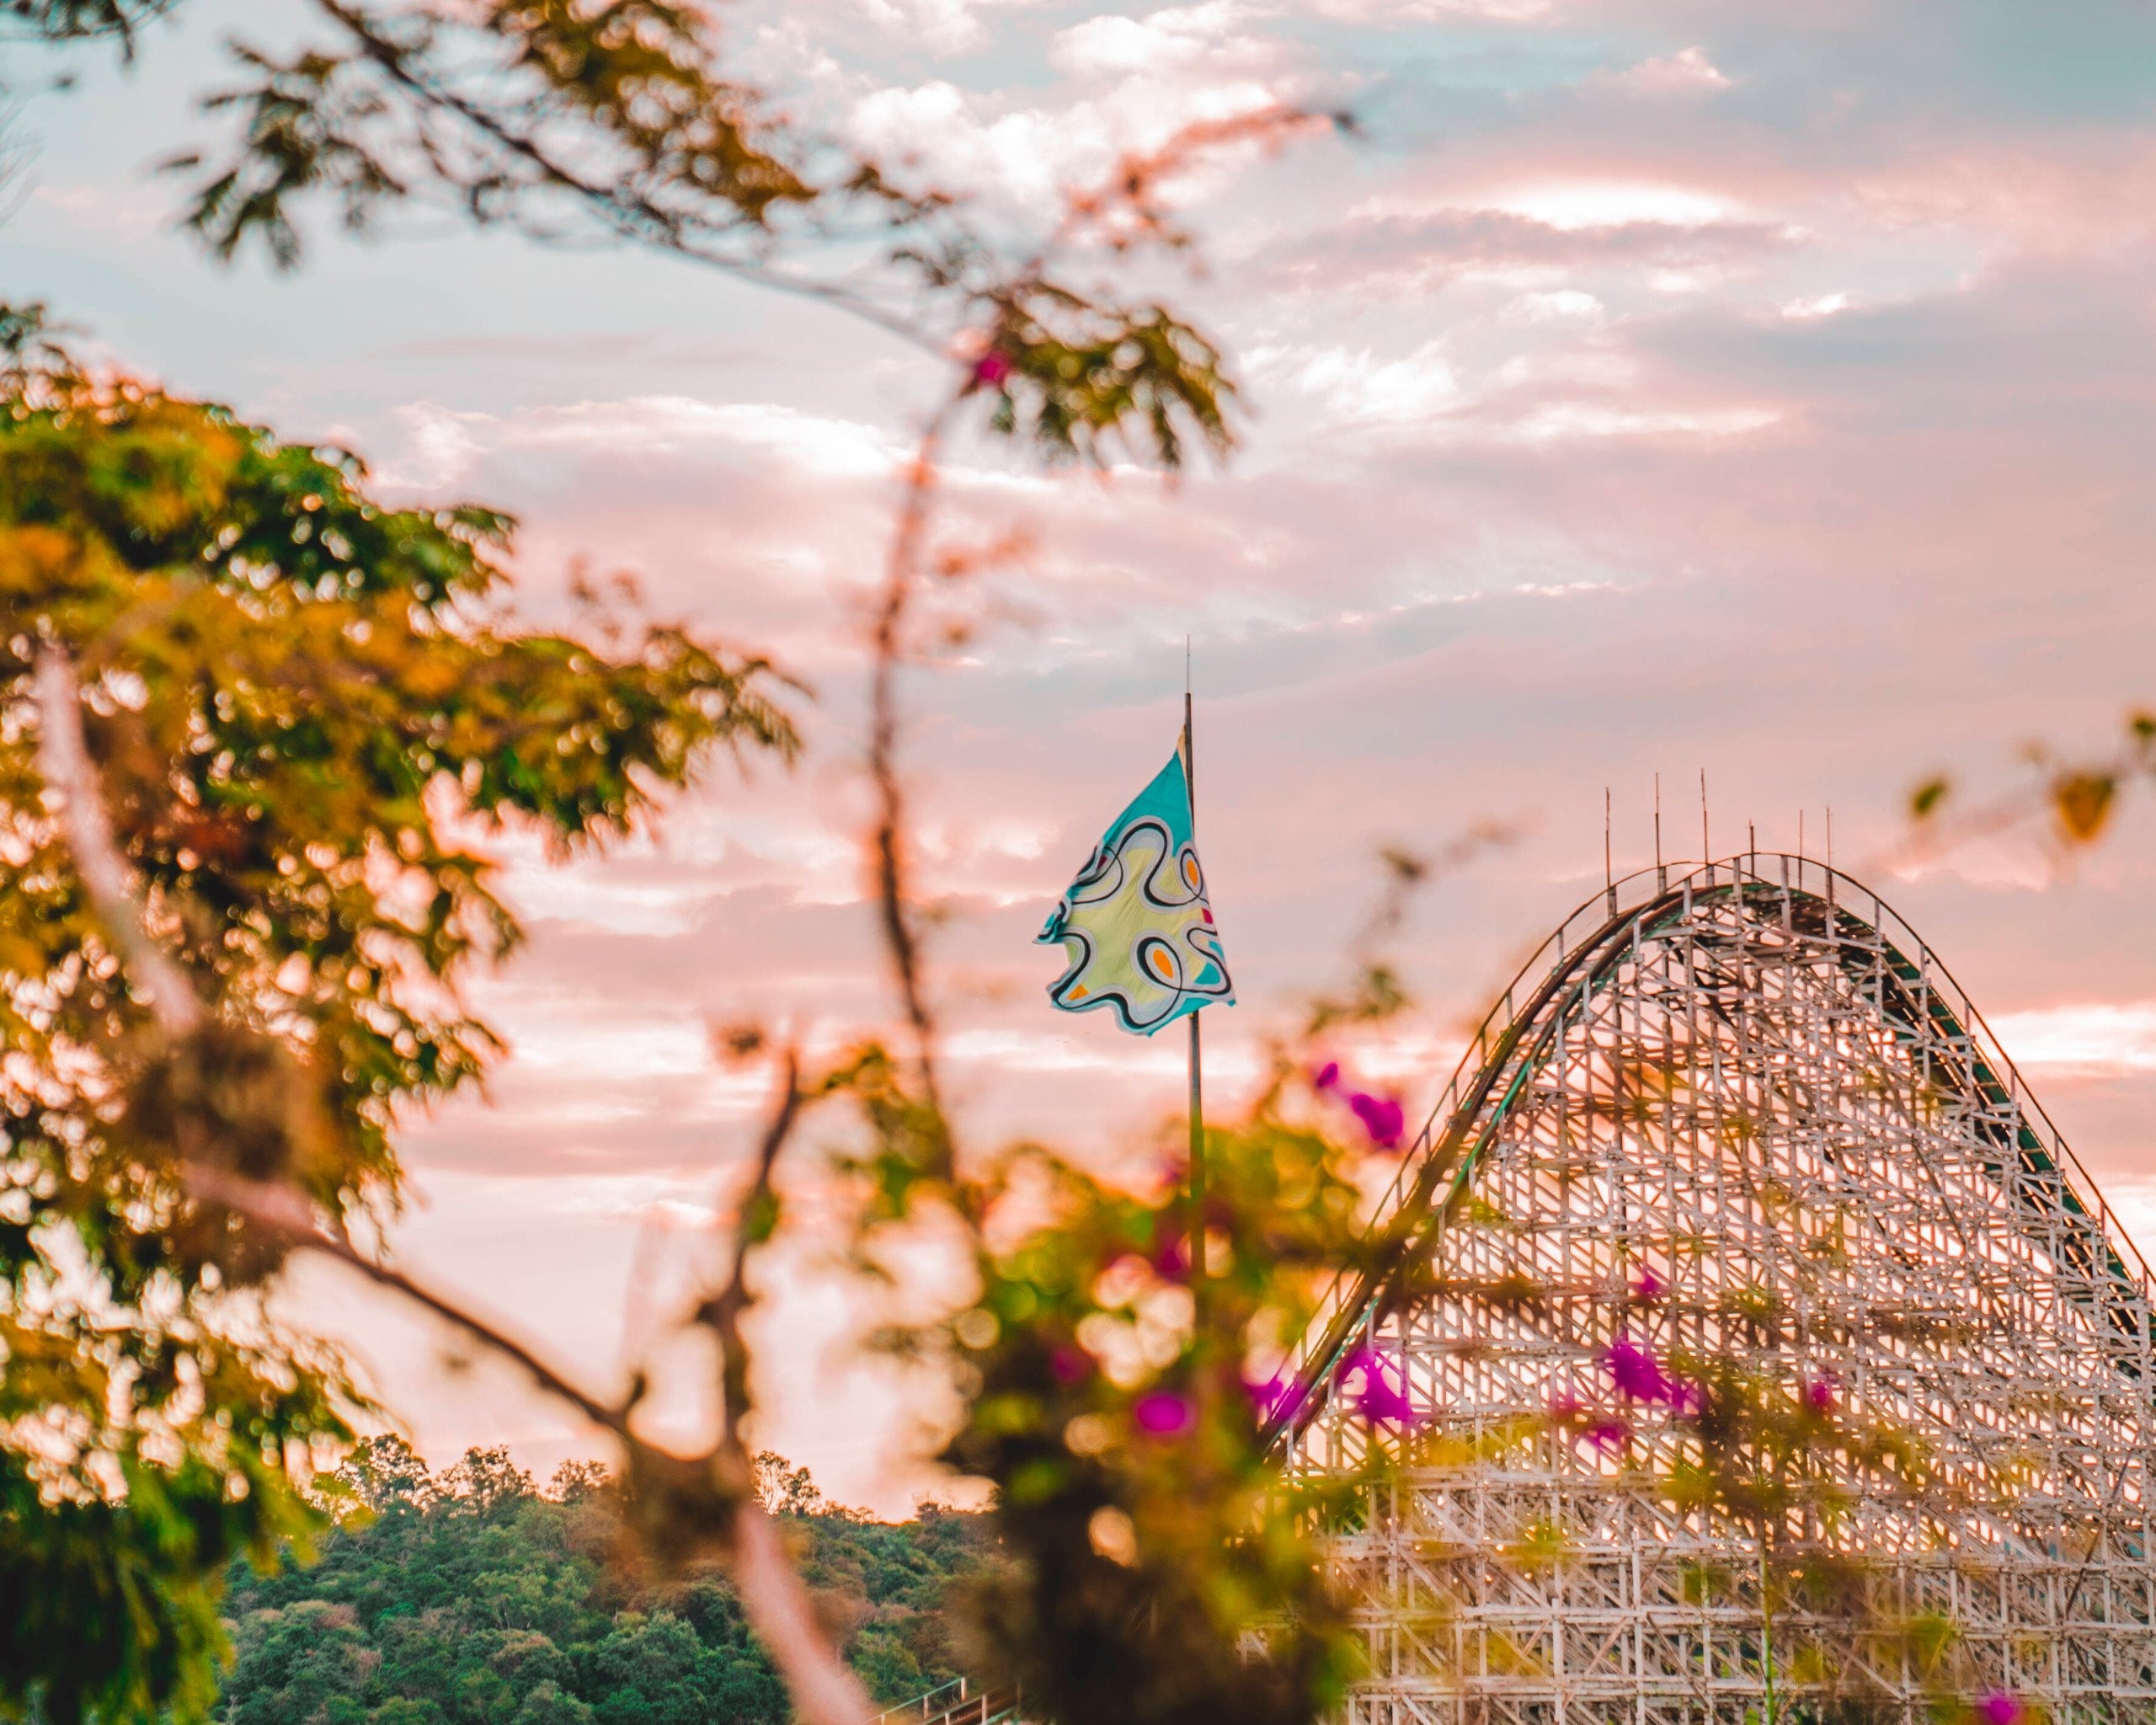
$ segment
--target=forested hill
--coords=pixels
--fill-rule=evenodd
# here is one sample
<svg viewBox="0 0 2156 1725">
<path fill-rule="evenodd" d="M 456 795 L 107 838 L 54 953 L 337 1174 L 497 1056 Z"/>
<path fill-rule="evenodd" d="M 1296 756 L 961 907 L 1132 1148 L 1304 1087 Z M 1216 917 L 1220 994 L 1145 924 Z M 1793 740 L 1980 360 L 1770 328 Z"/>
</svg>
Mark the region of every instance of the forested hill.
<svg viewBox="0 0 2156 1725">
<path fill-rule="evenodd" d="M 371 1513 L 366 1525 L 331 1535 L 315 1564 L 265 1577 L 237 1567 L 225 1609 L 238 1658 L 226 1682 L 220 1716 L 232 1725 L 779 1725 L 790 1709 L 772 1665 L 748 1634 L 731 1587 L 715 1568 L 660 1584 L 620 1567 L 611 1488 L 599 1468 L 566 1466 L 542 1492 L 499 1450 L 475 1450 L 444 1475 L 432 1475 L 406 1445 L 391 1438 L 365 1445 L 344 1475 Z M 927 1508 L 911 1523 L 884 1524 L 822 1503 L 806 1473 L 767 1456 L 759 1461 L 760 1492 L 799 1540 L 804 1574 L 852 1664 L 882 1701 L 906 1701 L 953 1674 L 943 1606 L 951 1580 L 985 1560 L 988 1540 L 984 1518 Z"/>
</svg>

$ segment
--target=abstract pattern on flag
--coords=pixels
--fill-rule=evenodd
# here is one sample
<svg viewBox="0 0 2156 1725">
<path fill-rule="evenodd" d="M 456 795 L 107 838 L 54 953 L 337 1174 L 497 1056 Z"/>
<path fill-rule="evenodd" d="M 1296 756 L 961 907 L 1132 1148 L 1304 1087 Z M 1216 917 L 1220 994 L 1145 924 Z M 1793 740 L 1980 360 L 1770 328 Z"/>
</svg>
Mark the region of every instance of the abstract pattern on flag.
<svg viewBox="0 0 2156 1725">
<path fill-rule="evenodd" d="M 1056 1007 L 1074 1012 L 1108 1007 L 1123 1030 L 1148 1035 L 1207 1004 L 1235 1001 L 1194 845 L 1187 773 L 1181 749 L 1109 829 L 1047 921 L 1038 943 L 1064 945 L 1070 962 L 1065 972 L 1047 991 Z"/>
</svg>

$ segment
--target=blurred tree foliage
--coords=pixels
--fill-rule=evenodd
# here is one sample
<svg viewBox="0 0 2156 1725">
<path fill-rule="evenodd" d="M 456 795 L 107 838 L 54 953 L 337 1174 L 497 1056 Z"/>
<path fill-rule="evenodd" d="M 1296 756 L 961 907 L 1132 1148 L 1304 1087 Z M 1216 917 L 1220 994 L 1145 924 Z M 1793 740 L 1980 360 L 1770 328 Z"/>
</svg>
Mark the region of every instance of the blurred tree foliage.
<svg viewBox="0 0 2156 1725">
<path fill-rule="evenodd" d="M 1775 1333 L 1715 1354 L 1665 1356 L 1583 1332 L 1580 1354 L 1600 1358 L 1604 1393 L 1592 1402 L 1555 1396 L 1547 1415 L 1466 1437 L 1445 1408 L 1416 1405 L 1382 1359 L 1366 1348 L 1319 1360 L 1299 1379 L 1284 1361 L 1335 1277 L 1388 1274 L 1384 1301 L 1406 1305 L 1431 1290 L 1507 1312 L 1542 1300 L 1545 1284 L 1508 1264 L 1501 1243 L 1460 1254 L 1502 1268 L 1430 1284 L 1425 1266 L 1400 1258 L 1397 1227 L 1371 1228 L 1366 1195 L 1399 1151 L 1398 1124 L 1344 1082 L 1331 1058 L 1342 1026 L 1383 1025 L 1406 1007 L 1392 972 L 1374 961 L 1342 998 L 1316 1001 L 1302 1039 L 1277 1049 L 1270 1080 L 1243 1113 L 1207 1130 L 1203 1247 L 1197 1245 L 1181 1157 L 1164 1149 L 1157 1182 L 1107 1185 L 1043 1146 L 1017 1146 L 974 1176 L 947 1172 L 929 1110 L 879 1050 L 843 1075 L 866 1103 L 876 1144 L 855 1167 L 864 1186 L 858 1252 L 870 1274 L 897 1276 L 883 1243 L 925 1214 L 958 1218 L 975 1247 L 976 1296 L 941 1322 L 886 1337 L 899 1354 L 934 1359 L 963 1390 L 964 1414 L 941 1458 L 958 1471 L 994 1482 L 1003 1562 L 958 1595 L 975 1666 L 1057 1722 L 1112 1717 L 1131 1725 L 1201 1725 L 1222 1714 L 1251 1725 L 1299 1725 L 1337 1706 L 1364 1665 L 1351 1558 L 1318 1567 L 1324 1534 L 1353 1531 L 1405 1476 L 1456 1466 L 1467 1444 L 1491 1460 L 1551 1439 L 1628 1455 L 1673 1504 L 1760 1551 L 1759 1597 L 1800 1623 L 1779 1631 L 1772 1665 L 1789 1719 L 1871 1717 L 1856 1646 L 1905 1645 L 1940 1719 L 1958 1719 L 1973 1676 L 1956 1662 L 1951 1620 L 1906 1610 L 1863 1584 L 1864 1561 L 1828 1537 L 1857 1481 L 1926 1502 L 1924 1458 L 1892 1428 L 1864 1414 Z M 1294 1476 L 1273 1439 L 1282 1418 L 1326 1397 L 1369 1422 L 1373 1440 L 1360 1469 Z M 1502 1242 L 1516 1227 L 1460 1185 L 1447 1204 L 1448 1227 Z M 1561 1556 L 1562 1543 L 1475 1557 L 1539 1573 Z M 1663 1305 L 1669 1294 L 1649 1274 L 1617 1300 Z M 1683 1441 L 1630 1450 L 1635 1434 L 1664 1420 Z M 1701 1576 L 1702 1589 L 1749 1586 L 1751 1577 Z"/>
<path fill-rule="evenodd" d="M 600 1468 L 570 1464 L 543 1493 L 498 1450 L 473 1450 L 448 1471 L 433 1476 L 400 1440 L 378 1438 L 360 1446 L 338 1477 L 357 1513 L 323 1539 L 313 1567 L 267 1574 L 237 1567 L 225 1609 L 237 1653 L 216 1712 L 235 1725 L 782 1725 L 792 1712 L 776 1669 L 749 1635 L 737 1596 L 721 1570 L 706 1564 L 660 1581 L 626 1561 L 617 1487 Z M 759 1474 L 776 1479 L 782 1495 L 772 1501 L 840 1649 L 880 1702 L 906 1700 L 954 1675 L 944 1602 L 948 1588 L 993 1559 L 985 1517 L 925 1506 L 916 1520 L 893 1525 L 824 1503 L 804 1470 L 760 1456 Z"/>
<path fill-rule="evenodd" d="M 338 1226 L 397 1201 L 392 1129 L 402 1114 L 478 1078 L 497 1044 L 460 994 L 470 964 L 513 948 L 521 932 L 474 840 L 514 827 L 566 849 L 628 832 L 664 787 L 686 783 L 717 748 L 786 756 L 794 740 L 766 668 L 677 628 L 590 619 L 564 632 L 518 622 L 502 566 L 513 524 L 483 509 L 387 509 L 369 494 L 365 466 L 345 451 L 290 444 L 226 409 L 122 377 L 88 378 L 29 308 L 0 312 L 0 1701 L 59 1718 L 200 1712 L 211 1680 L 216 1581 L 236 1551 L 266 1559 L 320 1519 L 294 1484 L 346 1438 L 354 1398 L 334 1358 L 280 1332 L 256 1294 L 278 1251 L 190 1183 L 196 1172 L 296 1187 Z M 174 1039 L 124 974 L 46 798 L 30 679 L 42 654 L 71 660 L 117 842 L 142 888 L 145 920 L 197 992 L 200 1028 Z"/>
<path fill-rule="evenodd" d="M 837 1079 L 863 1102 L 876 1138 L 854 1170 L 862 1185 L 858 1259 L 872 1276 L 899 1274 L 883 1254 L 927 1214 L 958 1220 L 974 1247 L 977 1295 L 937 1324 L 889 1332 L 885 1343 L 903 1356 L 931 1359 L 961 1388 L 965 1413 L 941 1458 L 960 1473 L 993 1482 L 1006 1563 L 963 1594 L 964 1622 L 982 1672 L 1022 1691 L 1043 1718 L 1191 1725 L 1225 1715 L 1250 1725 L 1292 1725 L 1337 1702 L 1358 1664 L 1360 1641 L 1317 1562 L 1315 1534 L 1358 1514 L 1370 1478 L 1287 1480 L 1267 1427 L 1289 1388 L 1277 1374 L 1322 1291 L 1373 1249 L 1356 1182 L 1373 1152 L 1366 1135 L 1307 1083 L 1308 1049 L 1281 1050 L 1273 1079 L 1246 1112 L 1206 1133 L 1207 1184 L 1202 1226 L 1189 1208 L 1182 1155 L 1165 1150 L 1155 1181 L 1110 1185 L 1044 1146 L 1022 1144 L 972 1173 L 951 1167 L 927 1107 L 882 1049 L 868 1049 Z"/>
<path fill-rule="evenodd" d="M 983 425 L 1029 442 L 1048 459 L 1180 465 L 1191 440 L 1225 451 L 1232 392 L 1217 345 L 1165 305 L 1065 271 L 1070 243 L 1081 238 L 1114 259 L 1136 243 L 1185 246 L 1160 193 L 1197 149 L 1214 151 L 1334 120 L 1283 108 L 1210 123 L 1173 148 L 1121 163 L 1110 188 L 1071 197 L 1043 243 L 1014 250 L 958 196 L 935 184 L 910 185 L 857 149 L 795 124 L 724 66 L 716 9 L 678 0 L 436 0 L 389 7 L 355 0 L 305 0 L 291 20 L 303 41 L 232 44 L 238 81 L 204 102 L 230 129 L 213 149 L 178 152 L 166 166 L 187 178 L 187 223 L 214 254 L 228 259 L 253 245 L 287 268 L 306 254 L 309 212 L 325 205 L 349 231 L 366 232 L 398 208 L 429 204 L 481 226 L 507 226 L 544 243 L 637 243 L 864 318 L 942 359 L 958 352 L 965 388 L 992 403 Z M 109 39 L 133 56 L 152 21 L 178 10 L 184 0 L 0 0 L 0 14 L 50 42 Z"/>
<path fill-rule="evenodd" d="M 1907 808 L 1915 831 L 1910 850 L 1917 855 L 1934 854 L 1980 840 L 2020 832 L 2047 840 L 2054 857 L 2063 858 L 2102 839 L 2129 793 L 2156 778 L 2156 713 L 2134 710 L 2127 715 L 2120 745 L 2109 754 L 2062 756 L 2041 743 L 2027 744 L 2021 751 L 2028 773 L 2021 783 L 1976 801 L 1964 796 L 1951 775 L 1934 775 L 1910 792 Z"/>
<path fill-rule="evenodd" d="M 1352 1144 L 1270 1101 L 1208 1135 L 1203 1245 L 1196 1247 L 1177 1178 L 1150 1194 L 1116 1189 L 1039 1148 L 1022 1148 L 960 1199 L 980 1215 L 979 1298 L 938 1332 L 968 1395 L 966 1418 L 942 1458 L 963 1473 L 995 1481 L 1008 1566 L 968 1596 L 968 1619 L 986 1666 L 1038 1699 L 1046 1717 L 1187 1724 L 1224 1716 L 1252 1725 L 1293 1725 L 1337 1704 L 1361 1663 L 1361 1637 L 1315 1559 L 1316 1534 L 1349 1524 L 1368 1494 L 1370 1477 L 1284 1478 L 1266 1426 L 1285 1387 L 1268 1381 L 1265 1364 L 1303 1331 L 1316 1294 L 1369 1249 Z M 1209 1274 L 1199 1283 L 1190 1274 L 1201 1251 Z"/>
</svg>

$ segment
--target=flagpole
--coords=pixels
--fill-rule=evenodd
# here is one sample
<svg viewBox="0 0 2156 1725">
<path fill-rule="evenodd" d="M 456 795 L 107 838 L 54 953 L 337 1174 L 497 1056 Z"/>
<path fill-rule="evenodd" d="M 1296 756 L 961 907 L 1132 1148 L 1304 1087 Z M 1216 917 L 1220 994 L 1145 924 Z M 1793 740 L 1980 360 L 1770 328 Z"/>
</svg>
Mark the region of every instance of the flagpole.
<svg viewBox="0 0 2156 1725">
<path fill-rule="evenodd" d="M 1201 1286 L 1206 1270 L 1204 1241 L 1204 1177 L 1202 1106 L 1200 1010 L 1193 1010 L 1188 1015 L 1188 1114 L 1189 1147 L 1187 1242 L 1194 1310 L 1202 1297 Z M 1187 665 L 1183 747 L 1186 783 L 1192 810 L 1193 838 L 1194 842 L 1194 742 L 1192 702 Z"/>
</svg>

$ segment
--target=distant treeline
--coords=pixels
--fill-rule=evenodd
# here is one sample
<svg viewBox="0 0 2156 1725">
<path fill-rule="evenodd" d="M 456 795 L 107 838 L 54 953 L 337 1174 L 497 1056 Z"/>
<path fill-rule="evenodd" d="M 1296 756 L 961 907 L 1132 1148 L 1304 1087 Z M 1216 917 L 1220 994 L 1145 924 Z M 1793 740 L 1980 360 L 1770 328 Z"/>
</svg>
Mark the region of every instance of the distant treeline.
<svg viewBox="0 0 2156 1725">
<path fill-rule="evenodd" d="M 602 1468 L 573 1463 L 542 1491 L 499 1450 L 472 1450 L 455 1467 L 435 1476 L 401 1440 L 382 1438 L 364 1445 L 341 1476 L 366 1511 L 357 1525 L 331 1535 L 314 1564 L 264 1576 L 236 1567 L 226 1610 L 237 1657 L 225 1685 L 220 1716 L 231 1725 L 779 1725 L 790 1716 L 787 1698 L 771 1662 L 750 1635 L 723 1572 L 707 1567 L 665 1582 L 623 1566 L 614 1492 Z M 953 1674 L 944 1605 L 952 1581 L 987 1561 L 985 1518 L 925 1506 L 915 1520 L 894 1525 L 824 1503 L 807 1474 L 768 1455 L 759 1460 L 760 1493 L 799 1541 L 803 1573 L 851 1664 L 881 1701 L 909 1700 Z"/>
</svg>

